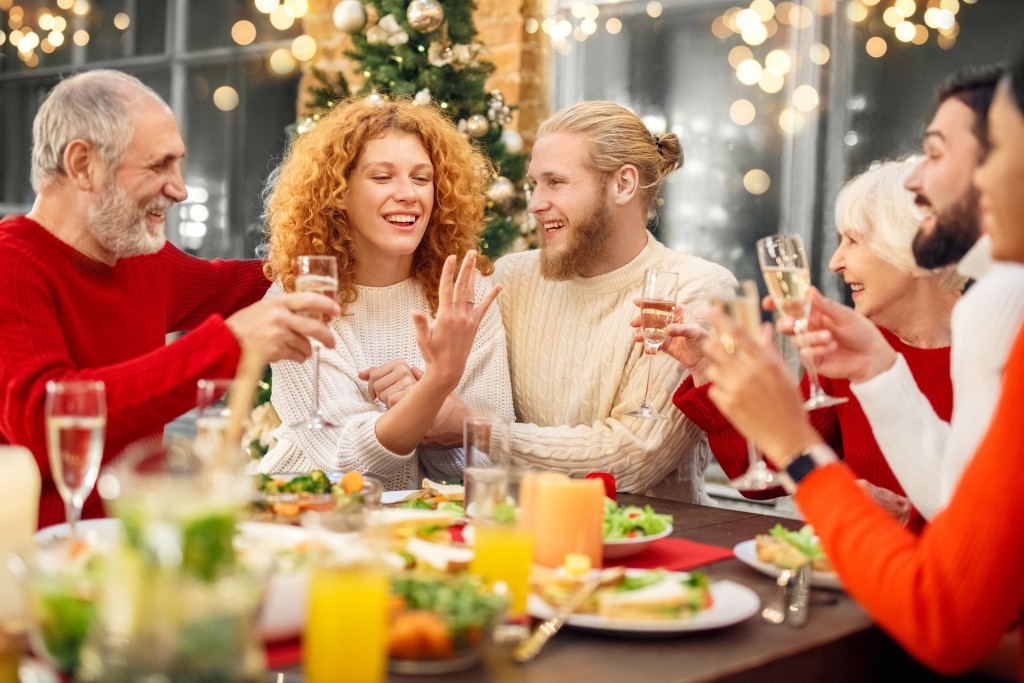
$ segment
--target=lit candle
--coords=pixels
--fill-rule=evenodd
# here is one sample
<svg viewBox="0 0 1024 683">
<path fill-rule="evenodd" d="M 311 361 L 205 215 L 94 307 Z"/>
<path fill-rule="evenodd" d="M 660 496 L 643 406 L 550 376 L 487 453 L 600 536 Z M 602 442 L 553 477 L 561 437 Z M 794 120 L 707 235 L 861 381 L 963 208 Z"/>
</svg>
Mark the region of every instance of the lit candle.
<svg viewBox="0 0 1024 683">
<path fill-rule="evenodd" d="M 25 607 L 15 577 L 10 573 L 5 560 L 8 553 L 24 551 L 30 544 L 37 525 L 41 481 L 38 467 L 30 452 L 25 448 L 13 446 L 0 447 L 0 477 L 4 490 L 4 503 L 0 507 L 0 528 L 3 532 L 0 536 L 0 623 L 22 617 Z"/>
<path fill-rule="evenodd" d="M 604 502 L 604 486 L 599 479 L 571 479 L 561 473 L 544 472 L 537 475 L 532 483 L 531 491 L 532 503 L 527 517 L 530 521 L 535 538 L 535 548 L 534 561 L 542 566 L 555 567 L 562 565 L 567 554 L 576 553 L 589 556 L 593 567 L 602 567 L 602 529 Z"/>
</svg>

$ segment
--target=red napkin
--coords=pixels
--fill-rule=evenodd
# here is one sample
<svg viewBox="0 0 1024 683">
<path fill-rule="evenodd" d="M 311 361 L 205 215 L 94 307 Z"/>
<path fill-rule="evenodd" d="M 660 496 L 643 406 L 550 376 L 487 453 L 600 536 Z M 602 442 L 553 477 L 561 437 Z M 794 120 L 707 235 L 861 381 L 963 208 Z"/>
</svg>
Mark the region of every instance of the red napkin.
<svg viewBox="0 0 1024 683">
<path fill-rule="evenodd" d="M 277 669 L 298 664 L 302 661 L 302 644 L 300 636 L 292 639 L 265 643 L 265 655 L 266 667 L 271 670 Z"/>
<path fill-rule="evenodd" d="M 612 474 L 604 472 L 592 472 L 585 475 L 585 478 L 589 479 L 594 478 L 601 480 L 605 488 L 605 495 L 613 501 L 617 500 L 616 491 L 616 480 Z"/>
<path fill-rule="evenodd" d="M 732 550 L 681 539 L 663 538 L 655 541 L 639 554 L 619 560 L 606 562 L 604 566 L 623 566 L 636 569 L 651 569 L 662 568 L 672 571 L 687 571 L 704 565 L 735 557 Z"/>
</svg>

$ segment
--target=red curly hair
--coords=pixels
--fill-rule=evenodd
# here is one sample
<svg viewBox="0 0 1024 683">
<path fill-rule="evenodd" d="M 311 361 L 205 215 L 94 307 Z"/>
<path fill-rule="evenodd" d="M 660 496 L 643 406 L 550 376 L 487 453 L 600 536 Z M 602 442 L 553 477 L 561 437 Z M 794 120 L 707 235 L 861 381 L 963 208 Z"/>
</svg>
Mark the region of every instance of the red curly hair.
<svg viewBox="0 0 1024 683">
<path fill-rule="evenodd" d="M 444 261 L 451 253 L 461 258 L 471 249 L 478 249 L 482 232 L 487 187 L 494 167 L 435 107 L 415 105 L 411 100 L 393 100 L 381 104 L 354 97 L 339 104 L 291 144 L 284 160 L 268 181 L 268 197 L 264 215 L 270 253 L 263 270 L 269 279 L 280 279 L 286 291 L 295 291 L 294 260 L 299 255 L 335 255 L 338 259 L 339 284 L 338 301 L 344 311 L 356 300 L 355 263 L 348 217 L 344 204 L 348 189 L 348 179 L 367 143 L 393 131 L 415 135 L 423 145 L 434 167 L 434 205 L 425 234 L 414 254 L 411 277 L 419 282 L 430 303 L 432 314 L 436 314 L 439 282 Z M 493 265 L 485 255 L 478 256 L 477 267 L 485 276 L 493 273 Z"/>
</svg>

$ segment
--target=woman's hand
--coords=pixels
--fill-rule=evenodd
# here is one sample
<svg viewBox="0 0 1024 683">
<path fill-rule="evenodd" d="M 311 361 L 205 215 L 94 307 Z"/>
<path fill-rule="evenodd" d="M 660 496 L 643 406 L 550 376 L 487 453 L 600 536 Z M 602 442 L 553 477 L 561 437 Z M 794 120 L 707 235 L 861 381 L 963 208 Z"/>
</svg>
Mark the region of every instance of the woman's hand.
<svg viewBox="0 0 1024 683">
<path fill-rule="evenodd" d="M 439 285 L 439 301 L 436 318 L 432 323 L 424 312 L 417 311 L 411 312 L 416 331 L 416 341 L 424 360 L 425 366 L 422 381 L 435 383 L 444 388 L 444 394 L 453 391 L 460 380 L 479 325 L 485 313 L 500 291 L 502 285 L 496 285 L 487 293 L 479 304 L 475 303 L 476 251 L 471 250 L 466 255 L 455 277 L 456 256 L 449 256 L 445 261 Z"/>
<path fill-rule="evenodd" d="M 370 401 L 379 400 L 390 408 L 414 385 L 422 375 L 422 371 L 412 367 L 403 359 L 397 358 L 378 366 L 369 368 L 360 372 L 358 378 L 368 382 L 368 390 Z"/>
<path fill-rule="evenodd" d="M 728 352 L 720 339 L 711 339 L 703 347 L 710 364 L 708 375 L 713 383 L 708 395 L 718 408 L 741 433 L 760 447 L 765 454 L 777 467 L 782 468 L 803 448 L 822 440 L 810 424 L 802 405 L 803 400 L 797 386 L 774 346 L 774 335 L 771 325 L 763 325 L 760 345 L 752 339 L 726 314 L 712 307 L 706 309 L 707 319 L 724 335 L 729 335 L 736 343 Z"/>
</svg>

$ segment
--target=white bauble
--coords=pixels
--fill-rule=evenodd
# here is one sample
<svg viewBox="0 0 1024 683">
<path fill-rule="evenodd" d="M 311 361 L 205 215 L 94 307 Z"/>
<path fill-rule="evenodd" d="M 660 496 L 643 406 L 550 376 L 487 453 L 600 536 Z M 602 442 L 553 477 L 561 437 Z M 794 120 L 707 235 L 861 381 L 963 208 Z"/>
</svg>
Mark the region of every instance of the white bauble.
<svg viewBox="0 0 1024 683">
<path fill-rule="evenodd" d="M 493 182 L 488 191 L 488 198 L 498 206 L 505 206 L 512 200 L 515 194 L 515 187 L 511 180 L 503 176 L 498 176 Z"/>
<path fill-rule="evenodd" d="M 354 34 L 363 30 L 367 22 L 367 15 L 365 7 L 360 0 L 343 0 L 336 5 L 333 14 L 333 22 L 338 29 L 349 34 Z"/>
<path fill-rule="evenodd" d="M 432 100 L 431 95 L 429 89 L 424 88 L 415 94 L 414 99 L 415 104 L 422 106 L 426 106 L 430 104 Z"/>
<path fill-rule="evenodd" d="M 524 148 L 524 141 L 521 135 L 517 131 L 511 130 L 506 130 L 502 132 L 502 140 L 509 152 L 516 154 L 521 153 Z"/>
</svg>

